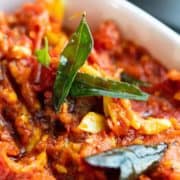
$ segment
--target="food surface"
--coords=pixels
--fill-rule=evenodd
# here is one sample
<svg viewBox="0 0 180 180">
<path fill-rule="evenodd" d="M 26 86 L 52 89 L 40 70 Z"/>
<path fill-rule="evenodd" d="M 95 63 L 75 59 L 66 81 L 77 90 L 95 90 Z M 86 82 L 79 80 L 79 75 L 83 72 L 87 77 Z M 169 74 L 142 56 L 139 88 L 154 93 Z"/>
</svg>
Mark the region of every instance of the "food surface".
<svg viewBox="0 0 180 180">
<path fill-rule="evenodd" d="M 103 22 L 91 33 L 84 14 L 76 31 L 73 33 L 62 26 L 64 7 L 62 2 L 58 0 L 38 0 L 34 3 L 27 3 L 15 12 L 9 14 L 0 12 L 0 180 L 66 180 L 73 179 L 81 180 L 134 179 L 147 180 L 154 179 L 173 180 L 180 179 L 180 72 L 166 69 L 143 48 L 123 38 L 119 28 L 114 21 L 110 20 Z"/>
</svg>

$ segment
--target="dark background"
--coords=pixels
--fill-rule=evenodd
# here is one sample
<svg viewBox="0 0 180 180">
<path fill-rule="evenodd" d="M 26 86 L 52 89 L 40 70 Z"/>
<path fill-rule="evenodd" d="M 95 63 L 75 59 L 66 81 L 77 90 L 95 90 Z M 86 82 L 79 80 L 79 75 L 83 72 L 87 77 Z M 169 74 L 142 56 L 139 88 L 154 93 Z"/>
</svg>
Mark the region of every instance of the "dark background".
<svg viewBox="0 0 180 180">
<path fill-rule="evenodd" d="M 150 14 L 158 19 L 173 29 L 177 32 L 180 33 L 180 0 L 128 0 L 131 2 L 135 4 L 146 11 Z"/>
</svg>

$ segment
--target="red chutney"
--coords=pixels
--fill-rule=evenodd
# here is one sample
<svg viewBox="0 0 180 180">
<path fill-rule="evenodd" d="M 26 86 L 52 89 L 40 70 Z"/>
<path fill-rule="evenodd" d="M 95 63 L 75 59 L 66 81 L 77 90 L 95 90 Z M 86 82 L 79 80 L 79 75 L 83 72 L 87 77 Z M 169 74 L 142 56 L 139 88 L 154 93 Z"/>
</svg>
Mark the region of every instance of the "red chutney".
<svg viewBox="0 0 180 180">
<path fill-rule="evenodd" d="M 87 62 L 81 71 L 90 71 L 112 79 L 119 79 L 123 71 L 136 78 L 150 83 L 150 86 L 142 89 L 150 94 L 149 98 L 146 102 L 102 97 L 82 97 L 76 98 L 68 97 L 68 102 L 64 103 L 59 112 L 55 114 L 52 101 L 53 85 L 59 60 L 59 56 L 68 39 L 65 31 L 61 29 L 60 20 L 49 12 L 45 1 L 40 0 L 35 4 L 27 4 L 15 13 L 10 15 L 0 14 L 0 132 L 0 180 L 14 179 L 19 180 L 30 180 L 37 179 L 42 180 L 65 179 L 104 180 L 108 178 L 110 174 L 117 178 L 114 172 L 107 173 L 107 170 L 100 169 L 91 167 L 86 164 L 83 159 L 88 156 L 118 147 L 134 144 L 145 144 L 150 145 L 164 142 L 169 145 L 165 154 L 155 170 L 143 174 L 138 178 L 142 180 L 156 179 L 173 180 L 180 179 L 180 72 L 173 70 L 168 70 L 159 63 L 143 48 L 127 40 L 121 35 L 120 31 L 115 22 L 111 21 L 102 22 L 93 35 L 95 43 L 94 49 L 90 55 Z M 89 112 L 93 112 L 104 123 L 101 130 L 95 133 L 84 131 L 79 125 Z M 35 50 L 43 46 L 43 40 L 45 36 L 49 39 L 49 51 L 51 58 L 50 66 L 47 68 L 38 63 L 35 54 Z"/>
</svg>

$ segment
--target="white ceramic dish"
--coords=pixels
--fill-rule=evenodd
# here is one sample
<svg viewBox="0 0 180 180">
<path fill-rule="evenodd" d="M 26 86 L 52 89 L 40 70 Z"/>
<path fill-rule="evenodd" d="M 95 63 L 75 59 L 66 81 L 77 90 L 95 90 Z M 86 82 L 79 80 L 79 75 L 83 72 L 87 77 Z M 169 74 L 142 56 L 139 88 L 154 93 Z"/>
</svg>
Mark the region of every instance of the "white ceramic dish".
<svg viewBox="0 0 180 180">
<path fill-rule="evenodd" d="M 71 28 L 75 27 L 76 22 L 73 20 L 69 21 L 67 17 L 69 17 L 78 12 L 86 11 L 88 16 L 88 20 L 92 28 L 95 29 L 100 22 L 107 19 L 112 19 L 116 21 L 120 28 L 124 36 L 130 40 L 134 41 L 138 44 L 144 47 L 156 58 L 164 65 L 169 68 L 175 68 L 180 70 L 180 36 L 176 33 L 142 10 L 128 2 L 123 0 L 66 0 L 66 13 L 65 24 Z M 24 2 L 32 1 L 34 0 L 0 0 L 0 10 L 10 11 L 16 8 Z"/>
</svg>

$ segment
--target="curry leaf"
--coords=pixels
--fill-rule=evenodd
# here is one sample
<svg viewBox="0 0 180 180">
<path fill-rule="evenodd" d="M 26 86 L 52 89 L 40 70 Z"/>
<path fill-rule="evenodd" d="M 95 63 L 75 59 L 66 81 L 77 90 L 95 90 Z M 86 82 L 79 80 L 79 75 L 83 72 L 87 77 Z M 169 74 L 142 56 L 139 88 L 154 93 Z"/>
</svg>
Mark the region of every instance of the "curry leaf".
<svg viewBox="0 0 180 180">
<path fill-rule="evenodd" d="M 50 60 L 50 56 L 48 52 L 48 41 L 46 37 L 45 38 L 44 40 L 45 44 L 44 48 L 38 50 L 37 49 L 35 53 L 36 55 L 38 63 L 39 62 L 43 65 L 47 67 L 49 66 Z"/>
<path fill-rule="evenodd" d="M 164 144 L 160 144 L 158 145 L 151 146 L 139 145 L 133 145 L 116 149 L 108 151 L 95 155 L 85 158 L 85 160 L 89 165 L 102 168 L 120 169 L 120 173 L 119 178 L 121 180 L 133 180 L 137 178 L 140 174 L 144 172 L 150 168 L 154 167 L 155 164 L 160 161 L 168 145 Z"/>
<path fill-rule="evenodd" d="M 148 83 L 137 79 L 124 72 L 122 72 L 121 75 L 121 81 L 127 82 L 135 85 L 140 86 L 147 87 L 151 85 Z"/>
<path fill-rule="evenodd" d="M 69 41 L 69 42 L 63 51 L 61 55 L 60 62 L 54 85 L 54 98 L 53 96 L 54 106 L 56 110 L 58 110 L 61 104 L 62 104 L 69 93 L 71 87 L 76 75 L 79 68 L 83 65 L 89 54 L 90 53 L 93 46 L 93 40 L 89 27 L 87 23 L 84 14 L 82 18 L 82 19 L 77 29 L 73 34 Z M 65 80 L 64 76 L 66 76 Z"/>
<path fill-rule="evenodd" d="M 72 87 L 70 92 L 72 96 L 106 96 L 118 98 L 125 98 L 139 100 L 147 100 L 148 96 L 149 95 L 145 93 L 135 86 L 131 84 L 129 84 L 125 82 L 116 81 L 105 79 L 102 78 L 89 75 L 88 74 L 78 73 Z"/>
</svg>

